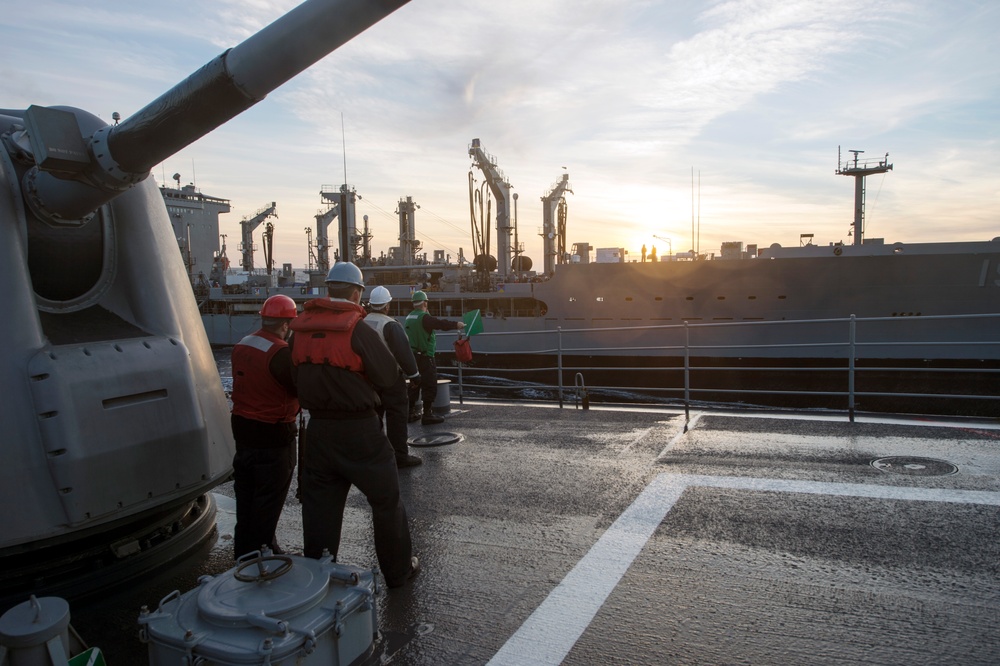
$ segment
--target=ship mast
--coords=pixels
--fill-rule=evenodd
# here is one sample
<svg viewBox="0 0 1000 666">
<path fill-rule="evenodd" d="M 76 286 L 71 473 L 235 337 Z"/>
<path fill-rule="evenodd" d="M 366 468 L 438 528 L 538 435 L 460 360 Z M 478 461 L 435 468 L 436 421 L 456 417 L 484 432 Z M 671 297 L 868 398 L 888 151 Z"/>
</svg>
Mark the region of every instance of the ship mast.
<svg viewBox="0 0 1000 666">
<path fill-rule="evenodd" d="M 838 167 L 836 173 L 840 175 L 853 176 L 855 180 L 855 208 L 853 226 L 853 245 L 861 245 L 863 241 L 865 197 L 865 177 L 872 174 L 883 173 L 893 169 L 893 165 L 888 163 L 888 153 L 886 153 L 884 159 L 879 161 L 859 160 L 858 156 L 864 150 L 851 150 L 847 151 L 854 154 L 853 159 L 841 164 L 840 146 L 838 148 Z"/>
<path fill-rule="evenodd" d="M 398 216 L 399 230 L 400 255 L 399 260 L 400 265 L 411 266 L 415 264 L 417 254 L 422 248 L 422 244 L 416 237 L 415 210 L 421 208 L 414 201 L 411 195 L 400 199 L 396 211 Z"/>
</svg>

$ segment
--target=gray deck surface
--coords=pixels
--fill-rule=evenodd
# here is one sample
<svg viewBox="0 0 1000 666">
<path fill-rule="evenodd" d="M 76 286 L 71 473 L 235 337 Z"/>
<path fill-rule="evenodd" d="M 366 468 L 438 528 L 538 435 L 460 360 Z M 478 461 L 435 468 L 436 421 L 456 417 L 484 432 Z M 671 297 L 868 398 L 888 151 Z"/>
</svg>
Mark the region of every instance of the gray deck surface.
<svg viewBox="0 0 1000 666">
<path fill-rule="evenodd" d="M 399 473 L 415 549 L 424 569 L 410 588 L 378 592 L 380 636 L 369 664 L 997 664 L 1000 654 L 1000 422 L 879 418 L 850 423 L 842 416 L 694 412 L 686 433 L 683 413 L 674 410 L 562 409 L 524 404 L 468 403 L 453 406 L 443 425 L 411 428 L 411 436 L 454 432 L 457 443 L 414 449 L 425 464 Z M 87 642 L 102 648 L 110 666 L 145 663 L 135 621 L 141 603 L 152 607 L 172 589 L 191 590 L 199 573 L 219 574 L 230 568 L 233 513 L 230 484 L 217 490 L 219 538 L 193 562 L 180 565 L 150 585 L 92 608 L 73 609 L 73 625 Z M 366 567 L 375 565 L 368 506 L 361 494 L 351 491 L 339 561 Z M 300 508 L 292 492 L 283 515 L 279 538 L 287 551 L 301 551 Z"/>
</svg>

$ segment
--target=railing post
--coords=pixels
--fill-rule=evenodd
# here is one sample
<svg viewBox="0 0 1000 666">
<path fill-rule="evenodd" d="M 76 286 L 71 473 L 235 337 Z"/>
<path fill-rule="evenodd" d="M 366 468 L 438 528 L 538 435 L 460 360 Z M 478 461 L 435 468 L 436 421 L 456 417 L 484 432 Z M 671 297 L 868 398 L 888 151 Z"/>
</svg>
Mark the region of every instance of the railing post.
<svg viewBox="0 0 1000 666">
<path fill-rule="evenodd" d="M 557 373 L 558 389 L 559 407 L 563 409 L 563 375 L 562 352 L 562 341 L 561 326 L 557 328 Z"/>
<path fill-rule="evenodd" d="M 463 399 L 463 374 L 462 372 L 464 363 L 458 361 L 458 392 L 459 404 L 462 405 L 464 404 Z"/>
<path fill-rule="evenodd" d="M 689 324 L 686 320 L 684 323 L 685 337 L 684 366 L 684 397 L 685 417 L 684 432 L 688 432 L 688 427 L 690 420 L 690 359 L 690 333 Z"/>
<path fill-rule="evenodd" d="M 855 369 L 856 347 L 856 317 L 853 313 L 850 317 L 849 328 L 849 358 L 848 381 L 848 391 L 849 395 L 848 399 L 849 421 L 853 423 L 855 420 Z"/>
</svg>

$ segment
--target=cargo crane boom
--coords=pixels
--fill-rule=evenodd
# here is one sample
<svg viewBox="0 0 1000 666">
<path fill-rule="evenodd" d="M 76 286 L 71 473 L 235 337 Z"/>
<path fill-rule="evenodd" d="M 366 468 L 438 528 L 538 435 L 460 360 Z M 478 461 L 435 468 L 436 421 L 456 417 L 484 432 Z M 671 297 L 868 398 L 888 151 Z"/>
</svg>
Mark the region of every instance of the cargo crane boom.
<svg viewBox="0 0 1000 666">
<path fill-rule="evenodd" d="M 250 219 L 245 219 L 241 221 L 241 228 L 242 240 L 239 248 L 242 253 L 242 267 L 248 274 L 252 274 L 254 269 L 253 254 L 253 231 L 262 223 L 271 216 L 277 217 L 276 212 L 276 202 L 271 202 L 269 206 L 262 208 Z"/>
<path fill-rule="evenodd" d="M 339 206 L 335 205 L 324 212 L 319 212 L 315 215 L 316 225 L 316 249 L 317 257 L 316 272 L 325 276 L 328 272 L 330 268 L 328 227 L 339 214 Z"/>
<path fill-rule="evenodd" d="M 481 146 L 479 138 L 474 138 L 469 149 L 469 154 L 473 159 L 474 166 L 481 170 L 487 184 L 497 201 L 496 221 L 498 277 L 503 281 L 511 274 L 512 245 L 512 229 L 510 217 L 511 205 L 511 186 L 506 177 L 496 165 L 496 159 L 485 151 Z"/>
<path fill-rule="evenodd" d="M 568 255 L 566 251 L 565 192 L 573 193 L 569 180 L 568 174 L 562 174 L 561 179 L 554 184 L 546 195 L 541 198 L 543 205 L 543 244 L 544 256 L 543 267 L 545 275 L 553 275 L 555 263 L 565 263 Z M 562 214 L 557 216 L 555 212 L 563 206 Z"/>
</svg>

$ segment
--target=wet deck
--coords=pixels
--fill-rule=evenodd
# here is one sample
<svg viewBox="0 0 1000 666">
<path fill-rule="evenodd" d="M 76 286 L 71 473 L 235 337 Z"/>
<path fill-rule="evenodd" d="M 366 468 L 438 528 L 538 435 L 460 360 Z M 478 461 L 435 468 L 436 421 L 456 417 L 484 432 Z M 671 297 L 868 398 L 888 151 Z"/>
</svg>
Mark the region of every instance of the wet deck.
<svg viewBox="0 0 1000 666">
<path fill-rule="evenodd" d="M 688 432 L 678 411 L 556 409 L 539 405 L 458 404 L 440 427 L 411 426 L 411 436 L 446 431 L 462 435 L 458 443 L 419 449 L 425 465 L 400 472 L 416 552 L 424 569 L 410 588 L 379 592 L 380 638 L 371 664 L 721 664 L 996 664 L 1000 651 L 1000 423 L 880 418 L 848 423 L 846 419 L 770 414 L 694 413 Z M 102 606 L 73 609 L 73 624 L 87 642 L 102 648 L 110 666 L 144 663 L 145 648 L 136 640 L 139 604 L 153 605 L 172 588 L 191 589 L 198 573 L 219 573 L 231 567 L 232 503 L 229 485 L 218 488 L 219 538 L 198 561 L 125 596 L 109 597 Z M 363 497 L 353 491 L 349 499 L 340 560 L 361 566 L 374 565 L 369 513 Z M 300 505 L 290 496 L 279 531 L 286 550 L 301 550 Z"/>
</svg>

